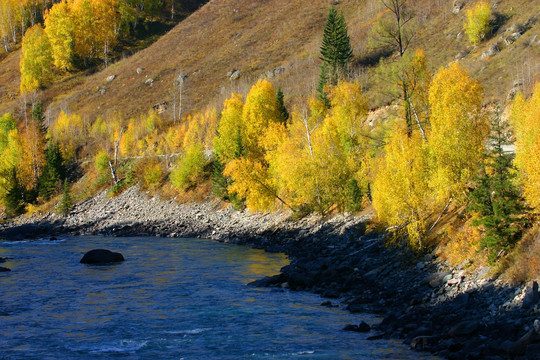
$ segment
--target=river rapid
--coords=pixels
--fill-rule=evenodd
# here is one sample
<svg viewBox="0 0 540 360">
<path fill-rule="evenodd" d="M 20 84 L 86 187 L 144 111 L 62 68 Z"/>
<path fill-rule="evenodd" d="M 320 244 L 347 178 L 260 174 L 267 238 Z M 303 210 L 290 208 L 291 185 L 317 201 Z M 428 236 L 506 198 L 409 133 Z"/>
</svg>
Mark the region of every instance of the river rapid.
<svg viewBox="0 0 540 360">
<path fill-rule="evenodd" d="M 129 237 L 117 238 L 82 236 L 54 240 L 0 241 L 0 257 L 12 258 L 1 265 L 10 268 L 12 272 L 0 273 L 0 359 L 319 359 L 429 359 L 427 355 L 412 352 L 399 342 L 386 340 L 366 341 L 369 335 L 341 331 L 346 324 L 364 321 L 373 325 L 379 320 L 369 315 L 353 315 L 338 308 L 320 307 L 323 299 L 313 294 L 266 288 L 262 289 L 246 286 L 250 281 L 278 273 L 280 268 L 289 263 L 285 256 L 207 240 L 146 237 Z M 115 265 L 93 266 L 78 263 L 84 253 L 94 248 L 104 248 L 123 253 L 127 261 Z"/>
</svg>

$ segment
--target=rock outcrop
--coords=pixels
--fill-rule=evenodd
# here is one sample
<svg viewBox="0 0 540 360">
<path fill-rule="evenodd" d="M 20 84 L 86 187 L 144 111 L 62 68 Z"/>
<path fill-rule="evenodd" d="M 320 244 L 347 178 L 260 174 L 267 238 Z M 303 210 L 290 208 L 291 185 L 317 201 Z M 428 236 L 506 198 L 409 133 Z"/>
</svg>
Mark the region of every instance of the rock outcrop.
<svg viewBox="0 0 540 360">
<path fill-rule="evenodd" d="M 120 262 L 124 261 L 124 257 L 121 253 L 113 252 L 109 250 L 103 249 L 95 249 L 85 253 L 83 257 L 80 261 L 80 263 L 87 264 L 103 264 Z"/>
</svg>

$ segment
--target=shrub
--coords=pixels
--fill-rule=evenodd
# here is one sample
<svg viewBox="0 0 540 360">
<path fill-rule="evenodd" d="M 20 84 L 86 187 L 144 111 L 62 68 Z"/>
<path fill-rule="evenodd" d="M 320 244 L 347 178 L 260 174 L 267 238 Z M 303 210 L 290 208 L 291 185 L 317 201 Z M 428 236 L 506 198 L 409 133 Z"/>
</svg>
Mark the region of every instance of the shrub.
<svg viewBox="0 0 540 360">
<path fill-rule="evenodd" d="M 68 215 L 71 210 L 73 206 L 73 203 L 70 190 L 69 184 L 67 180 L 64 180 L 63 189 L 63 193 L 60 201 L 57 208 L 58 212 L 64 217 Z"/>
<path fill-rule="evenodd" d="M 176 167 L 172 171 L 170 175 L 170 179 L 173 186 L 180 190 L 184 191 L 196 185 L 201 182 L 204 176 L 204 170 L 206 163 L 202 145 L 198 144 L 193 144 L 188 147 L 185 154 L 180 159 Z"/>
<path fill-rule="evenodd" d="M 110 158 L 108 154 L 104 151 L 100 151 L 95 158 L 95 164 L 97 175 L 97 182 L 101 185 L 107 183 L 110 179 L 110 173 L 109 164 Z"/>
<path fill-rule="evenodd" d="M 478 44 L 486 37 L 490 30 L 490 23 L 491 11 L 489 5 L 486 1 L 479 1 L 470 9 L 466 10 L 466 17 L 464 25 L 464 29 L 469 38 L 470 42 L 474 45 Z"/>
<path fill-rule="evenodd" d="M 161 165 L 158 160 L 153 160 L 145 167 L 143 175 L 144 183 L 147 188 L 152 189 L 156 187 L 160 184 L 163 177 L 163 173 Z"/>
</svg>

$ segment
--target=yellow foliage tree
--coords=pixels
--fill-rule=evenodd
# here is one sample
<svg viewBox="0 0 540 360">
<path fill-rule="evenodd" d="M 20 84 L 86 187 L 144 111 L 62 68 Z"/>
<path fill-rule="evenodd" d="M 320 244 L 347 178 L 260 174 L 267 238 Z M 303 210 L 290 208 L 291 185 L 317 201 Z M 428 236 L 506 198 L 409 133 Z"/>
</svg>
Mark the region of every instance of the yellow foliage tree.
<svg viewBox="0 0 540 360">
<path fill-rule="evenodd" d="M 85 61 L 92 60 L 96 58 L 102 58 L 106 60 L 109 49 L 113 47 L 117 40 L 115 31 L 119 25 L 118 5 L 116 0 L 72 0 L 70 6 L 75 22 L 73 37 L 74 37 L 74 47 L 75 53 Z"/>
<path fill-rule="evenodd" d="M 66 0 L 65 0 L 52 6 L 51 10 L 46 10 L 44 19 L 45 31 L 51 44 L 54 63 L 55 67 L 59 69 L 68 70 L 72 68 L 75 24 L 75 20 L 72 15 L 70 6 Z"/>
<path fill-rule="evenodd" d="M 258 81 L 248 92 L 242 114 L 242 143 L 248 157 L 262 158 L 265 150 L 260 146 L 260 142 L 264 135 L 269 123 L 274 122 L 279 122 L 281 118 L 276 98 L 276 92 L 272 84 L 268 80 L 264 79 Z"/>
<path fill-rule="evenodd" d="M 432 183 L 438 199 L 442 201 L 448 201 L 453 198 L 463 200 L 468 185 L 478 168 L 485 149 L 485 141 L 489 128 L 485 114 L 482 108 L 483 90 L 480 84 L 471 78 L 465 70 L 457 63 L 452 63 L 449 67 L 440 69 L 433 78 L 429 94 L 431 127 L 428 136 L 430 153 L 434 160 Z"/>
<path fill-rule="evenodd" d="M 80 115 L 74 114 L 69 115 L 62 111 L 61 111 L 55 123 L 49 128 L 49 132 L 52 139 L 60 145 L 64 159 L 75 159 L 77 146 L 86 141 L 85 136 L 85 129 L 84 122 Z"/>
<path fill-rule="evenodd" d="M 259 161 L 243 157 L 232 161 L 225 168 L 224 174 L 231 177 L 234 180 L 229 187 L 229 191 L 237 194 L 241 197 L 246 199 L 246 206 L 252 211 L 259 211 L 274 210 L 276 198 L 279 197 L 277 185 L 275 180 L 265 165 Z"/>
<path fill-rule="evenodd" d="M 244 104 L 242 100 L 242 95 L 238 94 L 232 94 L 230 98 L 226 100 L 217 127 L 217 134 L 213 141 L 214 150 L 219 155 L 220 159 L 223 163 L 227 163 L 241 156 L 242 150 L 242 137 L 243 129 L 242 116 Z"/>
<path fill-rule="evenodd" d="M 51 74 L 51 66 L 53 61 L 50 43 L 42 27 L 39 24 L 32 27 L 27 30 L 23 39 L 20 62 L 20 73 L 21 71 L 20 87 L 21 93 L 23 93 L 43 87 L 49 81 Z"/>
<path fill-rule="evenodd" d="M 229 191 L 246 198 L 246 204 L 250 210 L 273 210 L 276 199 L 286 202 L 278 194 L 277 182 L 271 175 L 268 168 L 268 163 L 265 157 L 267 151 L 268 137 L 272 132 L 280 131 L 277 125 L 281 122 L 281 118 L 274 88 L 268 80 L 264 79 L 257 82 L 250 90 L 246 98 L 245 104 L 241 107 L 241 100 L 238 96 L 234 96 L 226 109 L 231 117 L 225 119 L 225 123 L 220 126 L 227 138 L 220 134 L 223 138 L 214 141 L 227 152 L 226 158 L 233 158 L 225 166 L 224 175 L 232 178 L 232 183 L 229 187 Z M 241 123 L 237 124 L 237 111 L 242 108 Z M 237 154 L 240 147 L 241 154 Z M 269 126 L 273 123 L 277 126 Z"/>
<path fill-rule="evenodd" d="M 431 191 L 429 182 L 430 168 L 425 143 L 419 132 L 415 132 L 409 137 L 405 127 L 396 125 L 393 130 L 389 141 L 384 149 L 384 156 L 375 161 L 376 165 L 372 194 L 373 204 L 379 219 L 399 235 L 403 235 L 403 230 L 408 236 L 408 242 L 414 248 L 422 248 L 422 237 L 426 231 L 427 221 L 433 210 L 433 200 L 430 195 Z"/>
<path fill-rule="evenodd" d="M 217 123 L 217 113 L 215 109 L 209 107 L 203 112 L 199 112 L 193 115 L 188 116 L 187 123 L 187 128 L 182 147 L 187 148 L 192 145 L 197 143 L 202 145 L 204 149 L 212 149 L 212 141 L 215 134 Z"/>
<path fill-rule="evenodd" d="M 370 140 L 366 135 L 365 120 L 367 113 L 367 103 L 360 90 L 359 83 L 341 82 L 329 92 L 331 109 L 328 113 L 323 102 L 314 98 L 309 99 L 309 109 L 293 111 L 286 136 L 277 131 L 265 134 L 264 148 L 267 149 L 265 159 L 269 164 L 269 168 L 279 190 L 280 197 L 286 201 L 289 206 L 298 209 L 324 213 L 336 204 L 342 211 L 350 200 L 360 203 L 359 183 L 356 177 L 361 163 L 360 159 L 364 156 Z M 356 192 L 356 199 L 351 199 L 351 184 Z M 274 145 L 267 142 L 272 140 Z"/>
<path fill-rule="evenodd" d="M 511 118 L 516 137 L 516 155 L 515 162 L 520 172 L 520 176 L 523 183 L 525 199 L 534 208 L 537 213 L 540 209 L 540 83 L 536 83 L 532 96 L 526 101 L 521 93 L 517 95 L 512 105 Z"/>
<path fill-rule="evenodd" d="M 487 35 L 490 29 L 490 24 L 491 10 L 487 1 L 479 1 L 470 9 L 466 10 L 466 18 L 464 24 L 464 29 L 469 38 L 470 42 L 475 45 L 479 44 Z"/>
</svg>

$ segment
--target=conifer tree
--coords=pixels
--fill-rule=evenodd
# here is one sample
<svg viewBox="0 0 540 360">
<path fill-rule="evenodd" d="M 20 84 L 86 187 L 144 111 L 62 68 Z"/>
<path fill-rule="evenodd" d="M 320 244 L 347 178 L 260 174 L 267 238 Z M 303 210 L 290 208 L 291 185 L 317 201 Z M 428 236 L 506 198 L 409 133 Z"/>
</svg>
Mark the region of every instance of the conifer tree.
<svg viewBox="0 0 540 360">
<path fill-rule="evenodd" d="M 52 195 L 56 193 L 60 186 L 60 182 L 66 175 L 66 169 L 60 148 L 57 142 L 49 145 L 45 151 L 46 162 L 41 175 L 38 181 L 38 193 L 43 199 L 48 200 Z"/>
<path fill-rule="evenodd" d="M 347 25 L 344 18 L 343 13 L 338 14 L 337 10 L 333 7 L 331 7 L 327 16 L 326 23 L 323 32 L 323 36 L 321 48 L 321 54 L 320 58 L 323 62 L 321 69 L 321 74 L 319 86 L 319 96 L 322 100 L 324 91 L 324 84 L 328 84 L 335 85 L 343 74 L 353 57 L 353 53 L 352 48 L 347 30 Z M 321 81 L 323 84 L 321 87 Z"/>
<path fill-rule="evenodd" d="M 25 194 L 24 188 L 21 184 L 18 178 L 16 168 L 11 168 L 8 172 L 8 186 L 6 194 L 4 198 L 4 204 L 5 212 L 8 217 L 14 217 L 23 214 L 25 210 L 24 196 Z"/>
<path fill-rule="evenodd" d="M 509 249 L 516 242 L 516 236 L 520 230 L 520 215 L 524 209 L 522 198 L 519 191 L 513 182 L 516 175 L 513 168 L 511 156 L 503 152 L 503 145 L 507 144 L 504 134 L 505 129 L 501 121 L 499 111 L 497 111 L 497 115 L 491 123 L 492 135 L 489 136 L 491 149 L 485 155 L 485 167 L 481 169 L 481 173 L 477 178 L 477 185 L 471 195 L 472 203 L 470 210 L 477 212 L 477 218 L 472 222 L 476 226 L 483 226 L 485 233 L 481 245 L 488 250 L 488 257 L 491 262 L 496 260 L 500 251 Z"/>
<path fill-rule="evenodd" d="M 284 95 L 280 87 L 279 86 L 276 95 L 277 105 L 281 120 L 284 123 L 286 123 L 290 116 L 288 111 L 284 103 Z"/>
<path fill-rule="evenodd" d="M 40 101 L 37 101 L 33 106 L 32 113 L 32 117 L 35 122 L 37 127 L 42 135 L 45 136 L 47 132 L 47 128 L 43 120 L 43 109 L 42 105 Z"/>
<path fill-rule="evenodd" d="M 58 205 L 58 212 L 64 217 L 68 215 L 73 206 L 73 202 L 71 196 L 71 194 L 68 181 L 66 179 L 64 180 L 62 197 Z"/>
</svg>

